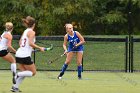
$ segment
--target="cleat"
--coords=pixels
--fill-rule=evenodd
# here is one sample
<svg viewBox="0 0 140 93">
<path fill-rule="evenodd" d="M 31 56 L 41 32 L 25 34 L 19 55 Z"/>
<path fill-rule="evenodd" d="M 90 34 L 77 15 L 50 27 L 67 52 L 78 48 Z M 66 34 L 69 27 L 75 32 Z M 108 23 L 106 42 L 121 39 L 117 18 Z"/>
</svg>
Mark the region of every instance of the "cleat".
<svg viewBox="0 0 140 93">
<path fill-rule="evenodd" d="M 62 79 L 62 77 L 64 73 L 60 73 L 58 77 L 56 78 L 58 79 Z"/>
<path fill-rule="evenodd" d="M 61 77 L 56 77 L 61 80 L 63 78 Z"/>
<path fill-rule="evenodd" d="M 77 78 L 80 80 L 83 78 L 79 77 Z"/>
<path fill-rule="evenodd" d="M 79 75 L 78 78 L 80 81 L 82 79 L 81 75 Z"/>
<path fill-rule="evenodd" d="M 12 86 L 11 90 L 9 91 L 16 92 L 23 92 L 17 88 L 16 88 Z"/>
</svg>

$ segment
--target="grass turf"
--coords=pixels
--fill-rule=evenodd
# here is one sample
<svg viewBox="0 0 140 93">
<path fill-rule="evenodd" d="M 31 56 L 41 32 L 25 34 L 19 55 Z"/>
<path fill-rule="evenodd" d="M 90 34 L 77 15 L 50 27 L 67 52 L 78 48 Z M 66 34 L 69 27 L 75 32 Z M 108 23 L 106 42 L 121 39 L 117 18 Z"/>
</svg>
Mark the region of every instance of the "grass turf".
<svg viewBox="0 0 140 93">
<path fill-rule="evenodd" d="M 23 92 L 21 93 L 138 93 L 140 90 L 140 74 L 138 73 L 131 73 L 105 72 L 83 72 L 83 78 L 82 80 L 78 80 L 77 76 L 77 72 L 69 72 L 67 71 L 61 80 L 56 79 L 56 78 L 59 73 L 60 72 L 50 72 L 44 71 L 42 72 L 37 72 L 37 75 L 31 78 L 26 78 L 21 85 L 20 88 Z M 0 71 L 0 93 L 12 93 L 10 92 L 11 84 L 11 72 L 9 71 Z"/>
</svg>

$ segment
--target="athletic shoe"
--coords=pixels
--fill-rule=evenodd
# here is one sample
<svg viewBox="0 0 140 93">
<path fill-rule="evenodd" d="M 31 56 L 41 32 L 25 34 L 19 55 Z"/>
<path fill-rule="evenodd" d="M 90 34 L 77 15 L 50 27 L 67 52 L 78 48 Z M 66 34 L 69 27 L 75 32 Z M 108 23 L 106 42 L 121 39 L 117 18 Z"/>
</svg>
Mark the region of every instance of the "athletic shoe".
<svg viewBox="0 0 140 93">
<path fill-rule="evenodd" d="M 63 78 L 59 76 L 56 78 L 61 79 Z"/>
<path fill-rule="evenodd" d="M 12 86 L 11 91 L 14 92 L 23 92 L 17 88 L 16 88 Z"/>
<path fill-rule="evenodd" d="M 64 73 L 60 73 L 57 78 L 57 79 L 61 79 Z"/>
<path fill-rule="evenodd" d="M 81 75 L 79 75 L 78 78 L 80 81 L 82 79 Z"/>
</svg>

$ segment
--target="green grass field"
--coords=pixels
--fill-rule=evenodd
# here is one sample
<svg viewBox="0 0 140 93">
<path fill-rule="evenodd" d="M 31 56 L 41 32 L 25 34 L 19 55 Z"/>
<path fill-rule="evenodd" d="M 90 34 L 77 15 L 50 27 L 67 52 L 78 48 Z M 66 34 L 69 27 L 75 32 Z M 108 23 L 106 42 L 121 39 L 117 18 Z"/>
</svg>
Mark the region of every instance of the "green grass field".
<svg viewBox="0 0 140 93">
<path fill-rule="evenodd" d="M 21 85 L 20 88 L 22 91 L 22 93 L 139 93 L 140 89 L 140 73 L 131 73 L 105 72 L 83 72 L 83 78 L 82 80 L 78 80 L 77 77 L 77 72 L 69 72 L 67 71 L 63 77 L 62 80 L 57 80 L 56 78 L 59 73 L 60 72 L 54 72 L 48 71 L 50 72 L 44 71 L 40 72 L 38 72 L 37 75 L 31 78 L 26 78 Z M 0 74 L 0 93 L 12 93 L 10 92 L 11 84 L 11 72 L 9 71 L 2 71 L 1 69 Z"/>
</svg>

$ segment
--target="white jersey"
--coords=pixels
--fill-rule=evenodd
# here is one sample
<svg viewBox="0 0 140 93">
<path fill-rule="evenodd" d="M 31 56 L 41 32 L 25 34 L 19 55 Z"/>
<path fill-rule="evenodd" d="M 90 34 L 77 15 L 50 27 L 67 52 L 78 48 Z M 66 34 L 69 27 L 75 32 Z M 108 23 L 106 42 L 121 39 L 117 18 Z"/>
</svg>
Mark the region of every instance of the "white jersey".
<svg viewBox="0 0 140 93">
<path fill-rule="evenodd" d="M 27 57 L 31 57 L 32 52 L 33 48 L 29 45 L 29 38 L 27 37 L 27 33 L 32 30 L 31 28 L 27 28 L 24 32 L 21 38 L 20 47 L 19 49 L 18 47 L 18 49 L 15 56 L 18 57 L 22 58 Z M 35 37 L 34 40 L 33 42 L 35 42 Z"/>
<path fill-rule="evenodd" d="M 10 32 L 6 31 L 4 31 L 0 38 L 0 51 L 3 50 L 7 50 L 8 46 L 7 45 L 8 40 L 5 38 L 4 39 L 4 35 L 8 33 L 11 34 Z"/>
</svg>

